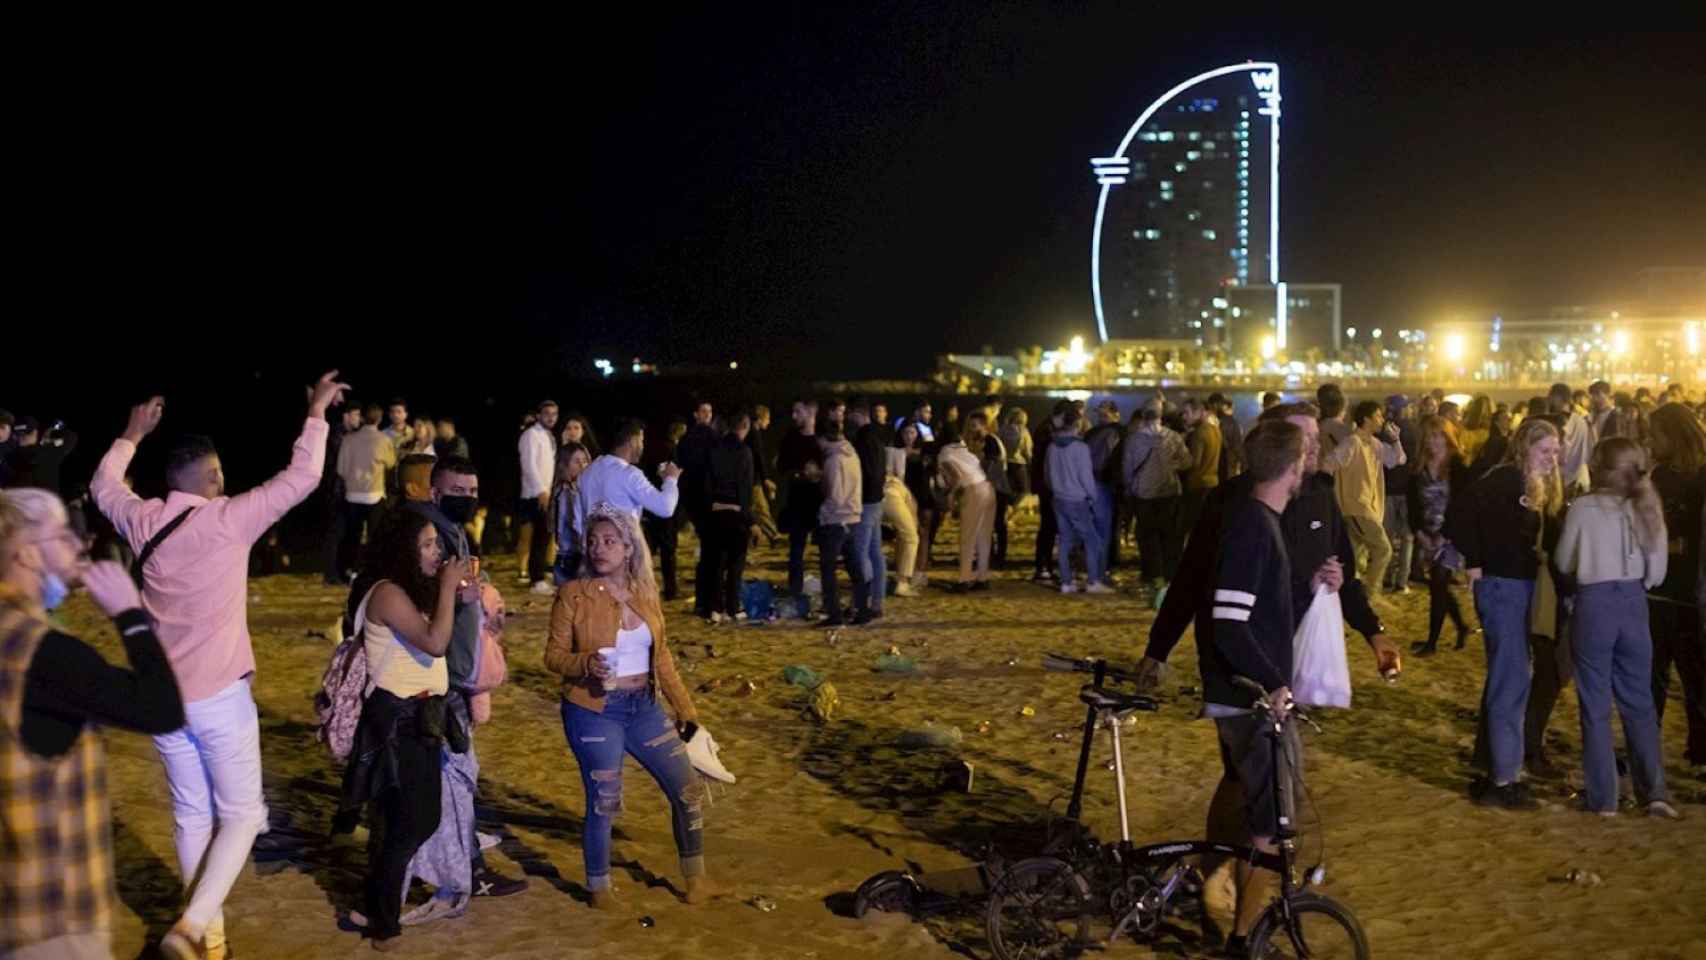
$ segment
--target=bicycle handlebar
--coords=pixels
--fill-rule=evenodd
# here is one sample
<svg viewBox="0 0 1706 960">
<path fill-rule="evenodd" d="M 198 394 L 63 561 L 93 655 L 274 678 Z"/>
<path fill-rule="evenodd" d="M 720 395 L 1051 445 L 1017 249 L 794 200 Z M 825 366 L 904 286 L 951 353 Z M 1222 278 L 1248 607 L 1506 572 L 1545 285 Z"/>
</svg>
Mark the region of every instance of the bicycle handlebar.
<svg viewBox="0 0 1706 960">
<path fill-rule="evenodd" d="M 1054 672 L 1076 672 L 1096 674 L 1099 667 L 1104 681 L 1109 681 L 1136 684 L 1138 679 L 1135 673 L 1114 666 L 1102 659 L 1075 658 L 1060 654 L 1051 653 L 1044 656 L 1042 663 L 1043 669 Z"/>
<path fill-rule="evenodd" d="M 1231 679 L 1234 685 L 1245 689 L 1255 694 L 1254 706 L 1271 715 L 1275 709 L 1268 697 L 1268 692 L 1257 682 L 1241 675 L 1234 675 Z M 1293 701 L 1287 708 L 1288 715 L 1297 717 L 1319 733 L 1320 729 L 1304 709 Z"/>
</svg>

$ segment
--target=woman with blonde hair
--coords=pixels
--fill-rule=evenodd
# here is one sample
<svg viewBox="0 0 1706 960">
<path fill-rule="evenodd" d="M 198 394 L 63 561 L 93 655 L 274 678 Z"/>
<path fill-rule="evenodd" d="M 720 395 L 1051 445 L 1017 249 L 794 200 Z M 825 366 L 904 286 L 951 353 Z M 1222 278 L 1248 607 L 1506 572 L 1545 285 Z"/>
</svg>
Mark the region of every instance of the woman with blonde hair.
<svg viewBox="0 0 1706 960">
<path fill-rule="evenodd" d="M 1571 624 L 1576 683 L 1583 741 L 1584 808 L 1604 816 L 1617 815 L 1618 783 L 1610 714 L 1614 698 L 1622 721 L 1637 798 L 1653 816 L 1678 820 L 1678 812 L 1668 802 L 1661 756 L 1658 722 L 1650 685 L 1652 652 L 1645 592 L 1666 579 L 1668 545 L 1662 507 L 1647 474 L 1645 452 L 1628 438 L 1612 437 L 1598 442 L 1591 461 L 1592 491 L 1571 503 L 1555 554 L 1556 568 L 1575 579 L 1577 587 Z"/>
<path fill-rule="evenodd" d="M 1493 406 L 1490 398 L 1486 395 L 1476 395 L 1464 410 L 1461 424 L 1458 430 L 1456 439 L 1462 459 L 1467 463 L 1473 463 L 1479 456 L 1482 448 L 1487 442 L 1490 434 Z"/>
<path fill-rule="evenodd" d="M 1407 493 L 1418 546 L 1428 570 L 1429 608 L 1429 631 L 1427 640 L 1413 645 L 1412 652 L 1427 657 L 1435 652 L 1445 619 L 1449 616 L 1457 632 L 1456 650 L 1464 649 L 1469 631 L 1457 599 L 1450 589 L 1451 574 L 1463 566 L 1462 555 L 1445 534 L 1445 522 L 1455 498 L 1464 498 L 1470 485 L 1470 475 L 1445 421 L 1436 415 L 1422 421 L 1418 443 L 1418 456 Z"/>
<path fill-rule="evenodd" d="M 1700 612 L 1694 589 L 1695 573 L 1700 562 L 1703 499 L 1706 495 L 1706 430 L 1690 408 L 1681 403 L 1667 403 L 1648 414 L 1648 438 L 1653 464 L 1651 481 L 1659 496 L 1669 537 L 1666 575 L 1662 583 L 1648 592 L 1650 621 L 1653 646 L 1653 690 L 1658 717 L 1662 720 L 1673 663 L 1681 680 L 1686 720 L 1686 761 L 1695 766 L 1706 765 L 1706 646 L 1701 639 Z"/>
<path fill-rule="evenodd" d="M 1452 541 L 1463 556 L 1476 608 L 1485 632 L 1487 671 L 1482 700 L 1489 759 L 1489 778 L 1471 790 L 1476 804 L 1535 810 L 1539 805 L 1518 780 L 1524 761 L 1524 725 L 1531 680 L 1529 656 L 1530 611 L 1534 600 L 1544 544 L 1563 508 L 1563 490 L 1558 461 L 1562 441 L 1556 427 L 1544 420 L 1530 419 L 1514 433 L 1505 461 L 1474 483 L 1446 523 Z"/>
<path fill-rule="evenodd" d="M 0 951 L 5 957 L 104 958 L 111 956 L 111 920 L 118 907 L 102 725 L 158 735 L 180 728 L 185 718 L 177 681 L 127 570 L 112 561 L 90 564 L 84 542 L 70 527 L 65 506 L 56 495 L 43 489 L 18 488 L 0 492 L 0 800 Z M 47 619 L 79 583 L 114 624 L 130 662 L 129 669 L 109 663 L 97 650 Z M 192 946 L 176 932 L 167 935 L 184 948 Z"/>
<path fill-rule="evenodd" d="M 568 744 L 579 765 L 585 794 L 584 863 L 595 909 L 615 908 L 610 871 L 612 822 L 623 806 L 623 762 L 631 754 L 659 785 L 670 805 L 674 835 L 690 904 L 702 903 L 712 895 L 703 860 L 703 789 L 685 744 L 699 734 L 695 705 L 674 664 L 666 640 L 662 607 L 645 540 L 631 515 L 602 501 L 587 513 L 583 576 L 560 586 L 552 611 L 544 659 L 547 669 L 561 677 L 561 713 Z M 672 724 L 658 701 L 660 691 L 677 715 Z"/>
</svg>

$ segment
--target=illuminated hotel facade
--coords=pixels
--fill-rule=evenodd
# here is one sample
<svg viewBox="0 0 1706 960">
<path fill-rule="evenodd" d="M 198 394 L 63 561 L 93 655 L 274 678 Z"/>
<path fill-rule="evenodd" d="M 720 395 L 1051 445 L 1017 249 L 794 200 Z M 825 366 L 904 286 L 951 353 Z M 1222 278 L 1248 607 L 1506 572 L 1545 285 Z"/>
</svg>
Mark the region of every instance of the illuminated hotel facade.
<svg viewBox="0 0 1706 960">
<path fill-rule="evenodd" d="M 1148 105 L 1109 154 L 1090 161 L 1099 187 L 1092 248 L 1092 291 L 1099 339 L 1154 338 L 1187 340 L 1207 349 L 1230 349 L 1239 341 L 1273 336 L 1278 350 L 1287 348 L 1287 299 L 1279 262 L 1279 157 L 1281 106 L 1279 65 L 1252 62 L 1213 69 L 1183 82 Z M 1239 309 L 1241 317 L 1264 317 L 1269 329 L 1255 332 L 1228 315 L 1226 304 L 1243 287 L 1242 303 L 1259 290 L 1274 306 L 1262 311 Z"/>
</svg>

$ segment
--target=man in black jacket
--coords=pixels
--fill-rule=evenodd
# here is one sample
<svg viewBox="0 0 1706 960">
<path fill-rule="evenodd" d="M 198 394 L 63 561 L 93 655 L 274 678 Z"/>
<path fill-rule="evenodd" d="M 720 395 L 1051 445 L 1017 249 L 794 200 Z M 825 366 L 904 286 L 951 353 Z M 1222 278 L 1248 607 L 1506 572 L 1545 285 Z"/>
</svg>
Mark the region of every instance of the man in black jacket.
<svg viewBox="0 0 1706 960">
<path fill-rule="evenodd" d="M 854 550 L 869 585 L 869 612 L 873 619 L 881 617 L 886 589 L 886 565 L 881 534 L 886 458 L 886 446 L 880 424 L 872 421 L 869 407 L 863 399 L 856 399 L 848 408 L 848 423 L 853 432 L 851 438 L 860 462 L 861 480 L 861 518 L 854 532 Z"/>
<path fill-rule="evenodd" d="M 752 526 L 774 546 L 781 533 L 772 514 L 772 507 L 777 491 L 774 468 L 769 461 L 767 434 L 772 414 L 766 405 L 760 404 L 754 407 L 746 442 L 752 456 L 755 488 L 752 497 Z"/>
<path fill-rule="evenodd" d="M 1391 678 L 1401 669 L 1400 651 L 1369 604 L 1366 589 L 1341 560 L 1353 556 L 1348 531 L 1338 507 L 1332 476 L 1317 471 L 1319 454 L 1317 407 L 1304 402 L 1274 406 L 1262 413 L 1261 422 L 1284 421 L 1299 427 L 1304 437 L 1304 481 L 1278 521 L 1287 550 L 1291 580 L 1292 629 L 1307 609 L 1319 584 L 1338 592 L 1346 624 L 1365 635 L 1376 657 L 1377 670 Z M 1178 574 L 1165 595 L 1138 670 L 1141 687 L 1158 684 L 1166 660 L 1193 620 L 1199 651 L 1214 634 L 1215 573 L 1221 557 L 1222 518 L 1228 503 L 1249 496 L 1254 484 L 1251 471 L 1218 488 L 1207 500 L 1187 543 Z M 1246 839 L 1240 814 L 1244 792 L 1229 762 L 1208 810 L 1208 837 L 1237 843 Z M 1246 467 L 1251 437 L 1246 439 Z"/>
<path fill-rule="evenodd" d="M 1301 487 L 1305 468 L 1305 437 L 1301 427 L 1275 418 L 1261 423 L 1248 439 L 1248 493 L 1224 498 L 1210 614 L 1213 634 L 1198 639 L 1198 655 L 1203 684 L 1204 713 L 1215 720 L 1222 755 L 1223 781 L 1236 780 L 1243 795 L 1243 831 L 1256 849 L 1271 855 L 1278 853 L 1277 841 L 1293 828 L 1292 800 L 1301 764 L 1301 741 L 1290 724 L 1284 728 L 1279 751 L 1270 746 L 1267 734 L 1272 722 L 1284 722 L 1291 705 L 1294 623 L 1291 563 L 1280 528 L 1280 517 Z M 1238 905 L 1228 955 L 1241 955 L 1245 937 L 1279 885 L 1276 873 L 1242 861 L 1238 866 Z M 1271 707 L 1271 717 L 1254 709 L 1255 693 L 1240 684 L 1258 683 Z"/>
<path fill-rule="evenodd" d="M 713 425 L 714 411 L 711 402 L 701 401 L 695 407 L 692 421 L 685 434 L 676 446 L 674 460 L 681 468 L 682 474 L 680 479 L 681 503 L 702 542 L 705 535 L 705 514 L 709 507 L 705 499 L 706 482 L 710 453 L 720 438 Z"/>
<path fill-rule="evenodd" d="M 711 623 L 721 623 L 724 619 L 745 620 L 740 594 L 753 507 L 756 498 L 754 457 L 748 444 L 751 417 L 741 413 L 734 418 L 731 429 L 709 450 L 703 495 L 706 510 L 695 592 L 696 613 Z"/>
</svg>

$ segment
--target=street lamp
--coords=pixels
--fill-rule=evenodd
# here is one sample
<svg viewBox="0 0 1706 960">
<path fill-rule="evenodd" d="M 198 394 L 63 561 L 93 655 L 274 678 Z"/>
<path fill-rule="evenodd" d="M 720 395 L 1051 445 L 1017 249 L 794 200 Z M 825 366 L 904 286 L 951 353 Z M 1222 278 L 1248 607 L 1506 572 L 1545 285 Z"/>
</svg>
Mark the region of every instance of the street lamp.
<svg viewBox="0 0 1706 960">
<path fill-rule="evenodd" d="M 1463 359 L 1466 349 L 1465 339 L 1462 334 L 1454 333 L 1447 335 L 1444 341 L 1444 348 L 1447 359 L 1454 363 L 1460 363 Z"/>
</svg>

